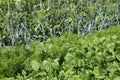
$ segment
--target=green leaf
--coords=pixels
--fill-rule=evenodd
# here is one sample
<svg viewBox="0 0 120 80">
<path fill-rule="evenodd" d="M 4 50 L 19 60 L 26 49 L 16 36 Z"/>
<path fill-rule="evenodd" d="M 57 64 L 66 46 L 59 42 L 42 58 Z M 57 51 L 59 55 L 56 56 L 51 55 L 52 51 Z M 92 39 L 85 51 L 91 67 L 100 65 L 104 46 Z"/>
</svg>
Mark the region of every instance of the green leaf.
<svg viewBox="0 0 120 80">
<path fill-rule="evenodd" d="M 39 67 L 39 63 L 35 60 L 32 60 L 31 62 L 32 68 L 34 71 L 38 71 Z"/>
<path fill-rule="evenodd" d="M 116 57 L 120 62 L 120 54 L 117 54 Z"/>
<path fill-rule="evenodd" d="M 99 67 L 94 67 L 93 73 L 94 73 L 96 78 L 100 76 L 100 74 Z"/>
<path fill-rule="evenodd" d="M 114 61 L 113 63 L 108 63 L 107 65 L 107 69 L 105 70 L 109 71 L 109 75 L 111 78 L 114 74 L 116 70 L 117 72 L 118 64 L 118 63 Z"/>
<path fill-rule="evenodd" d="M 115 35 L 111 37 L 114 41 L 115 40 L 117 39 L 117 35 L 116 37 Z"/>
<path fill-rule="evenodd" d="M 49 72 L 51 67 L 51 63 L 50 60 L 44 60 L 42 63 L 42 65 L 43 69 L 44 69 Z"/>
<path fill-rule="evenodd" d="M 59 64 L 58 59 L 55 59 L 53 63 L 52 62 L 52 66 L 54 69 L 58 69 L 59 68 Z"/>
<path fill-rule="evenodd" d="M 74 57 L 71 53 L 67 53 L 67 55 L 65 57 L 65 61 L 68 63 L 72 62 L 70 61 L 73 60 Z"/>
<path fill-rule="evenodd" d="M 26 76 L 26 72 L 23 70 L 22 71 L 22 75 L 25 76 Z"/>
</svg>

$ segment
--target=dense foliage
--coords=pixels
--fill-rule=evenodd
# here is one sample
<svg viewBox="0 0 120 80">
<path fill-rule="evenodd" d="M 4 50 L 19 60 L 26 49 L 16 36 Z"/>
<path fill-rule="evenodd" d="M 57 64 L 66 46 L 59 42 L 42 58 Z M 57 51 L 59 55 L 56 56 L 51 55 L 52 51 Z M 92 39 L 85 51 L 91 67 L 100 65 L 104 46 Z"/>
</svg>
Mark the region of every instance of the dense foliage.
<svg viewBox="0 0 120 80">
<path fill-rule="evenodd" d="M 120 78 L 120 34 L 119 29 L 120 31 L 120 0 L 0 0 L 0 80 L 119 80 Z"/>
<path fill-rule="evenodd" d="M 5 46 L 2 48 L 0 48 L 0 78 L 3 80 L 119 80 L 120 78 L 120 34 L 119 29 L 120 31 L 120 25 L 119 27 L 115 27 L 104 30 L 100 31 L 102 32 L 96 31 L 94 32 L 85 37 L 78 35 L 73 34 L 69 35 L 68 34 L 64 34 L 60 37 L 53 37 L 46 40 L 45 43 L 37 41 L 32 40 L 31 43 L 31 47 L 29 48 L 25 46 L 27 45 L 22 45 L 18 44 L 17 46 L 13 47 L 9 46 Z"/>
<path fill-rule="evenodd" d="M 60 36 L 65 32 L 67 32 L 69 34 L 73 33 L 80 34 L 84 36 L 89 32 L 93 31 L 94 30 L 101 30 L 110 26 L 116 25 L 120 25 L 120 0 L 74 0 L 0 0 L 0 47 L 6 45 L 13 45 L 13 46 L 20 42 L 24 43 L 28 45 L 29 45 L 31 39 L 33 40 L 44 41 L 51 36 Z"/>
</svg>

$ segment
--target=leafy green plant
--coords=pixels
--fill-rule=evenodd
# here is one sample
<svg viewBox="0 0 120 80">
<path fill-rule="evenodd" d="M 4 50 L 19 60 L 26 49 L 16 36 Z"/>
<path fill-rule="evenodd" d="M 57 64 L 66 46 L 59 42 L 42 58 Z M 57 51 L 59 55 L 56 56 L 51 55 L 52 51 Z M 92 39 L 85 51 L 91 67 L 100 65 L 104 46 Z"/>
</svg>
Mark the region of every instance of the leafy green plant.
<svg viewBox="0 0 120 80">
<path fill-rule="evenodd" d="M 82 0 L 78 1 L 68 0 L 70 1 L 60 0 L 35 0 L 26 1 L 24 0 L 10 0 L 10 10 L 11 12 L 9 17 L 10 17 L 9 21 L 8 20 L 8 16 L 7 14 L 8 10 L 7 8 L 8 4 L 7 0 L 0 0 L 0 46 L 1 47 L 5 45 L 10 45 L 14 46 L 18 44 L 21 41 L 27 45 L 30 46 L 30 40 L 44 41 L 48 38 L 52 36 L 61 36 L 62 34 L 67 32 L 68 34 L 75 33 L 79 35 L 80 34 L 84 36 L 86 35 L 94 30 L 100 30 L 105 29 L 111 26 L 113 26 L 120 25 L 120 4 L 119 0 L 113 1 L 114 0 L 110 0 L 102 1 L 103 0 L 97 1 L 93 0 L 85 1 Z M 9 26 L 8 27 L 8 22 L 9 22 Z"/>
<path fill-rule="evenodd" d="M 119 55 L 120 49 L 120 36 L 118 35 L 120 32 L 118 31 L 119 27 L 114 27 L 100 32 L 98 31 L 85 37 L 75 34 L 70 34 L 72 35 L 67 34 L 63 34 L 61 37 L 57 37 L 53 36 L 53 37 L 47 39 L 44 43 L 37 41 L 35 41 L 31 40 L 31 45 L 29 50 L 25 45 L 13 47 L 7 46 L 0 49 L 0 64 L 3 66 L 0 66 L 0 78 L 3 79 L 22 80 L 20 79 L 40 80 L 38 79 L 63 80 L 68 80 L 68 79 L 72 80 L 76 79 L 77 80 L 97 80 L 101 79 L 110 80 L 110 79 L 115 80 L 119 79 L 120 73 L 120 53 Z"/>
<path fill-rule="evenodd" d="M 26 58 L 26 57 L 30 55 L 30 50 L 28 53 L 27 48 L 26 50 L 23 46 L 19 46 L 13 47 L 7 46 L 1 49 L 0 50 L 0 65 L 1 63 L 0 70 L 0 75 L 1 73 L 0 79 L 3 75 L 3 77 L 7 76 L 5 77 L 13 77 L 17 74 L 22 72 L 21 71 L 23 67 L 22 63 L 23 63 Z"/>
</svg>

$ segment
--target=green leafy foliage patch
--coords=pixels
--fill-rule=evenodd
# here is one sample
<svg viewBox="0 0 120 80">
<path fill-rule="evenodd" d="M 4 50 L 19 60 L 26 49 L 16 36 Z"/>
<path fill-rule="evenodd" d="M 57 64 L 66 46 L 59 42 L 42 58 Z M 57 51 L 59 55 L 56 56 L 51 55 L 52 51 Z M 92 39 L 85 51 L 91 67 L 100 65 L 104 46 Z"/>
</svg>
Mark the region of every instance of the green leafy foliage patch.
<svg viewBox="0 0 120 80">
<path fill-rule="evenodd" d="M 120 0 L 74 0 L 0 0 L 0 47 L 2 47 L 8 45 L 14 46 L 18 44 L 21 40 L 24 44 L 28 45 L 30 44 L 30 40 L 44 41 L 48 38 L 52 36 L 60 36 L 65 32 L 67 32 L 69 34 L 73 33 L 80 34 L 84 36 L 85 36 L 90 32 L 91 32 L 95 30 L 100 30 L 108 28 L 111 26 L 115 26 L 120 25 Z M 10 11 L 10 13 L 8 16 L 8 12 Z M 9 6 L 8 4 L 9 2 Z"/>
<path fill-rule="evenodd" d="M 20 46 L 20 45 L 14 47 L 6 46 L 2 48 L 0 48 L 0 78 L 3 80 L 119 80 L 120 78 L 120 36 L 117 34 L 120 34 L 118 30 L 120 27 L 114 27 L 114 29 L 112 28 L 98 32 L 99 31 L 95 32 L 97 34 L 91 34 L 85 37 L 78 35 L 73 34 L 69 35 L 68 34 L 64 34 L 60 37 L 56 37 L 48 38 L 45 43 L 44 43 L 37 41 L 31 40 L 31 44 L 30 48 L 28 48 L 24 45 Z"/>
</svg>

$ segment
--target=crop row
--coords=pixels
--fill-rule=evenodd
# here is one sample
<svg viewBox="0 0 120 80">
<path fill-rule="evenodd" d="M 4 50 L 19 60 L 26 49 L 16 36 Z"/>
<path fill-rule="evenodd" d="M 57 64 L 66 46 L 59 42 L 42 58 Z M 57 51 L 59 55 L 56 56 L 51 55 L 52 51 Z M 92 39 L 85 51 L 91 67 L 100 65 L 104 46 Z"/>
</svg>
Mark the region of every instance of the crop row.
<svg viewBox="0 0 120 80">
<path fill-rule="evenodd" d="M 31 41 L 31 47 L 27 49 L 26 45 L 22 45 L 20 44 L 14 47 L 9 46 L 5 46 L 2 48 L 0 48 L 0 78 L 3 80 L 119 80 L 120 78 L 120 33 L 118 30 L 120 27 L 114 27 L 110 29 L 102 31 L 103 32 L 98 32 L 91 34 L 88 36 L 86 38 L 78 35 L 72 34 L 71 35 L 65 34 L 60 37 L 54 37 L 47 39 L 45 43 L 44 43 L 37 41 Z"/>
<path fill-rule="evenodd" d="M 48 38 L 52 36 L 60 36 L 64 33 L 67 32 L 68 34 L 75 33 L 79 35 L 79 34 L 84 36 L 93 31 L 94 30 L 101 30 L 109 27 L 115 25 L 120 25 L 120 7 L 119 0 L 118 1 L 108 0 L 105 1 L 101 0 L 100 1 L 96 0 L 97 1 L 89 0 L 91 1 L 83 0 L 74 1 L 72 0 L 68 1 L 62 0 L 59 1 L 55 0 L 48 0 L 48 3 L 47 0 L 46 0 L 41 3 L 37 0 L 32 0 L 28 2 L 29 4 L 27 7 L 27 2 L 23 1 L 20 3 L 19 4 L 14 2 L 11 2 L 10 10 L 11 12 L 9 17 L 8 19 L 7 8 L 6 2 L 2 0 L 2 1 L 0 4 L 1 8 L 0 13 L 1 11 L 0 18 L 0 22 L 1 20 L 0 27 L 0 46 L 8 45 L 12 45 L 13 46 L 20 42 L 21 42 L 28 45 L 29 47 L 30 43 L 30 40 L 34 40 L 43 41 L 43 42 Z M 43 6 L 41 7 L 40 8 L 40 3 Z"/>
</svg>

